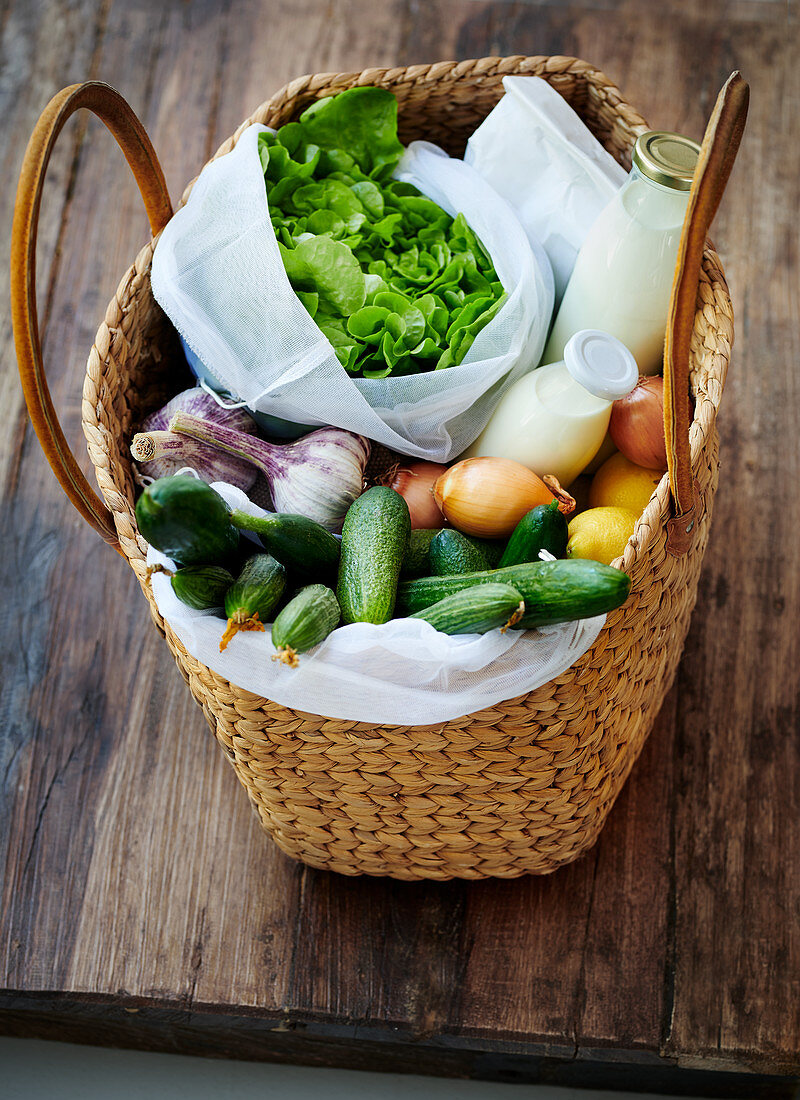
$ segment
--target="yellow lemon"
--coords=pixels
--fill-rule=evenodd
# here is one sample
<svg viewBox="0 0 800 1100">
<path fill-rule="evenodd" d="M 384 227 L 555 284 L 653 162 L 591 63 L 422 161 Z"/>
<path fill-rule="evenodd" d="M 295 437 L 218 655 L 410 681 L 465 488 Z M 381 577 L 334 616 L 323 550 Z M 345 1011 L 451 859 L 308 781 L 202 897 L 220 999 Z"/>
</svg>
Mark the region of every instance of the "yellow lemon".
<svg viewBox="0 0 800 1100">
<path fill-rule="evenodd" d="M 623 508 L 632 512 L 638 517 L 649 501 L 652 494 L 662 477 L 660 470 L 644 468 L 635 464 L 618 452 L 610 457 L 600 468 L 594 476 L 589 493 L 589 508 L 610 507 Z"/>
<path fill-rule="evenodd" d="M 616 558 L 621 556 L 633 530 L 638 517 L 628 509 L 616 507 L 596 507 L 579 514 L 572 519 L 568 527 L 567 557 L 590 559 L 609 565 Z"/>
</svg>

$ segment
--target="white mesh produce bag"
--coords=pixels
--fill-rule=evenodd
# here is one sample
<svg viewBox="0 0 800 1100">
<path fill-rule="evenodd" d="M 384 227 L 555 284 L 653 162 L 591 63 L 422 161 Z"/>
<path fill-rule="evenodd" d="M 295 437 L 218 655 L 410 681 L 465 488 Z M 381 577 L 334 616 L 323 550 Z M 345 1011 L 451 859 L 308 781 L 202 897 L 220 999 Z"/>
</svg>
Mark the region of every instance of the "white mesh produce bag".
<svg viewBox="0 0 800 1100">
<path fill-rule="evenodd" d="M 479 332 L 461 365 L 416 375 L 378 379 L 351 378 L 292 289 L 282 263 L 268 210 L 257 136 L 266 128 L 254 124 L 243 133 L 233 151 L 204 168 L 185 206 L 176 213 L 162 233 L 152 262 L 152 293 L 193 352 L 222 386 L 253 410 L 303 424 L 329 424 L 356 431 L 401 453 L 442 462 L 457 456 L 479 435 L 504 389 L 539 362 L 554 304 L 553 275 L 544 250 L 531 244 L 509 204 L 469 166 L 425 142 L 412 142 L 393 175 L 412 184 L 452 215 L 461 212 L 488 252 L 508 297 L 494 318 Z"/>
<path fill-rule="evenodd" d="M 464 158 L 497 192 L 509 201 L 535 246 L 543 245 L 555 274 L 557 300 L 561 298 L 575 262 L 576 255 L 592 224 L 628 177 L 625 171 L 599 142 L 562 96 L 544 79 L 527 76 L 504 76 L 505 95 L 469 139 Z"/>
<path fill-rule="evenodd" d="M 300 656 L 297 668 L 270 659 L 275 652 L 268 631 L 237 634 L 222 653 L 218 649 L 226 622 L 212 613 L 192 610 L 176 598 L 167 575 L 154 573 L 151 582 L 158 610 L 191 655 L 236 686 L 291 708 L 338 719 L 397 725 L 427 725 L 451 720 L 534 690 L 571 666 L 592 645 L 605 622 L 606 615 L 531 631 L 494 630 L 482 635 L 446 636 L 422 620 L 398 619 L 382 625 L 354 624 L 337 628 L 322 644 Z M 230 505 L 256 515 L 266 514 L 236 488 L 218 482 L 213 486 Z M 159 564 L 174 568 L 168 559 L 150 547 L 147 560 L 149 565 Z"/>
</svg>

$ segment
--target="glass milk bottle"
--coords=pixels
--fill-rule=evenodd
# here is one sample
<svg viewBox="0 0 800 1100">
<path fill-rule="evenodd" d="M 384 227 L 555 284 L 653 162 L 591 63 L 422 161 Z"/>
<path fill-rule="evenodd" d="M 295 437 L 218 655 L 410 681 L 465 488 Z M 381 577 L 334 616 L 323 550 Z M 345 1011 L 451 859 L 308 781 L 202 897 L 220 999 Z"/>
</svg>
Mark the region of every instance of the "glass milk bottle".
<svg viewBox="0 0 800 1100">
<path fill-rule="evenodd" d="M 580 329 L 596 328 L 613 334 L 631 350 L 641 374 L 650 375 L 661 371 L 668 310 L 680 236 L 699 148 L 696 142 L 677 134 L 652 130 L 638 137 L 632 155 L 633 167 L 625 184 L 595 221 L 581 247 L 542 359 L 546 363 L 561 359 L 567 340 Z"/>
<path fill-rule="evenodd" d="M 537 368 L 521 378 L 506 391 L 483 432 L 463 457 L 491 456 L 512 459 L 528 467 L 540 476 L 552 473 L 565 488 L 578 476 L 600 448 L 607 431 L 613 401 L 628 394 L 638 382 L 637 365 L 631 353 L 619 340 L 602 331 L 584 330 L 570 337 L 561 361 Z"/>
</svg>

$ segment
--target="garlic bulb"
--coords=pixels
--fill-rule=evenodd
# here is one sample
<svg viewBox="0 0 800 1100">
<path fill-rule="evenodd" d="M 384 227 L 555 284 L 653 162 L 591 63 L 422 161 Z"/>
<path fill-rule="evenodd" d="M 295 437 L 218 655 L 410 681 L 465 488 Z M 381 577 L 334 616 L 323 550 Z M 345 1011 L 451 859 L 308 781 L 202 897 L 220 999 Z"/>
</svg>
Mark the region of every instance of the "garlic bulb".
<svg viewBox="0 0 800 1100">
<path fill-rule="evenodd" d="M 244 433 L 256 433 L 256 426 L 249 414 L 242 408 L 230 409 L 219 404 L 210 394 L 198 387 L 184 391 L 173 398 L 164 407 L 149 415 L 142 423 L 140 432 L 134 436 L 131 445 L 131 453 L 143 475 L 155 479 L 173 475 L 183 468 L 192 467 L 205 482 L 224 481 L 246 491 L 252 487 L 258 472 L 251 463 L 222 453 L 219 449 L 167 430 L 172 416 L 181 410 L 214 423 L 229 427 Z"/>
<path fill-rule="evenodd" d="M 312 518 L 330 531 L 340 531 L 347 509 L 362 491 L 364 469 L 370 453 L 370 442 L 364 437 L 343 429 L 328 427 L 313 432 L 290 444 L 277 445 L 179 411 L 170 421 L 169 430 L 218 448 L 226 454 L 249 462 L 263 473 L 268 482 L 275 511 L 295 513 Z"/>
</svg>

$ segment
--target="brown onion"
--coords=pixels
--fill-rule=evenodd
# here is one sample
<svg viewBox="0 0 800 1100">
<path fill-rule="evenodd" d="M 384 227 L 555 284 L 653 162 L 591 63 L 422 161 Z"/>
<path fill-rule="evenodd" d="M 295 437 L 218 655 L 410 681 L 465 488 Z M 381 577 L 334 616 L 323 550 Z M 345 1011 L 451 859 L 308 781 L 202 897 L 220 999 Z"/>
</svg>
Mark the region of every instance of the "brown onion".
<svg viewBox="0 0 800 1100">
<path fill-rule="evenodd" d="M 409 509 L 412 529 L 431 528 L 440 528 L 443 524 L 443 516 L 433 496 L 433 486 L 437 479 L 447 471 L 447 466 L 426 461 L 416 461 L 392 467 L 381 480 L 381 484 L 393 489 L 405 499 Z"/>
<path fill-rule="evenodd" d="M 659 376 L 641 377 L 636 386 L 629 394 L 613 403 L 609 429 L 613 442 L 624 456 L 637 465 L 666 472 L 667 466 L 663 413 L 663 378 Z"/>
<path fill-rule="evenodd" d="M 502 538 L 510 535 L 521 518 L 535 506 L 551 503 L 555 496 L 559 501 L 559 510 L 567 514 L 575 509 L 575 501 L 560 486 L 556 478 L 546 475 L 543 479 L 519 463 L 508 459 L 484 456 L 462 460 L 455 464 L 438 479 L 434 487 L 435 498 L 443 513 L 453 526 L 465 534 L 489 538 Z"/>
</svg>

